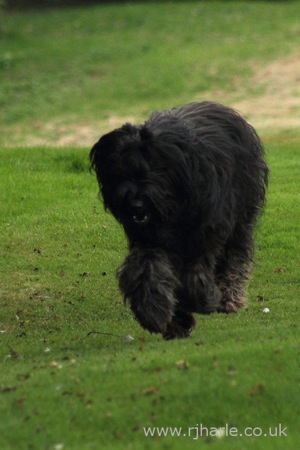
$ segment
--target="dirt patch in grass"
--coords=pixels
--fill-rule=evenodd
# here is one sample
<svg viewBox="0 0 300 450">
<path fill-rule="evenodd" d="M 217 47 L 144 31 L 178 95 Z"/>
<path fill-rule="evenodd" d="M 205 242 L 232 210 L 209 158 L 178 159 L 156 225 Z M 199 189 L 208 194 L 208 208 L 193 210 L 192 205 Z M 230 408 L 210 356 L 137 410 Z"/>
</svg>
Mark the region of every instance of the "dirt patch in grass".
<svg viewBox="0 0 300 450">
<path fill-rule="evenodd" d="M 232 106 L 248 117 L 253 124 L 260 129 L 264 130 L 271 129 L 275 130 L 281 129 L 300 128 L 300 60 L 298 55 L 290 55 L 289 57 L 270 63 L 263 67 L 255 67 L 255 74 L 251 79 L 248 86 L 255 91 L 252 95 L 248 95 L 239 100 L 233 101 Z"/>
<path fill-rule="evenodd" d="M 293 54 L 280 60 L 274 61 L 263 66 L 255 63 L 253 67 L 253 74 L 247 81 L 238 79 L 234 80 L 232 92 L 216 91 L 201 93 L 198 100 L 208 99 L 224 103 L 236 109 L 249 120 L 262 135 L 278 134 L 286 130 L 300 130 L 300 60 L 297 54 Z M 111 114 L 107 119 L 85 123 L 76 122 L 70 123 L 58 120 L 46 123 L 35 123 L 31 133 L 24 133 L 24 129 L 15 128 L 7 145 L 19 144 L 32 146 L 39 145 L 78 146 L 91 147 L 102 134 L 127 122 L 137 123 L 143 121 L 143 117 L 121 117 Z"/>
<path fill-rule="evenodd" d="M 18 126 L 14 129 L 13 136 L 10 136 L 10 141 L 6 143 L 8 146 L 15 145 L 30 146 L 65 146 L 90 147 L 99 139 L 102 134 L 122 125 L 127 122 L 135 122 L 135 118 L 131 116 L 125 117 L 119 117 L 111 115 L 107 120 L 86 122 L 75 122 L 66 123 L 66 119 L 50 121 L 46 123 L 39 122 L 35 122 L 32 127 L 31 133 L 25 134 L 24 136 L 24 129 Z M 8 130 L 4 130 L 5 134 L 9 135 Z"/>
</svg>

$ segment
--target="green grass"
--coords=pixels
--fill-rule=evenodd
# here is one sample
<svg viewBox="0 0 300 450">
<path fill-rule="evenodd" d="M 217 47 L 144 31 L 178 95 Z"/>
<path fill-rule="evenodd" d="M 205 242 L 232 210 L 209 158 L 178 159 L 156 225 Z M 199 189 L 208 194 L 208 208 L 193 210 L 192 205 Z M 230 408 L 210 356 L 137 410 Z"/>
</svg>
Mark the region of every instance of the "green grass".
<svg viewBox="0 0 300 450">
<path fill-rule="evenodd" d="M 243 96 L 259 88 L 249 81 L 254 69 L 276 58 L 281 58 L 294 51 L 300 40 L 298 19 L 300 12 L 300 2 L 232 2 L 228 1 L 188 2 L 164 2 L 137 4 L 105 5 L 79 9 L 67 9 L 36 12 L 6 13 L 0 37 L 0 143 L 22 145 L 22 135 L 34 134 L 39 135 L 45 121 L 57 127 L 73 122 L 82 123 L 100 122 L 113 115 L 144 118 L 151 110 L 171 106 L 200 98 L 221 89 L 228 93 L 243 85 Z M 48 135 L 55 141 L 55 131 L 49 126 Z"/>
<path fill-rule="evenodd" d="M 299 194 L 297 190 L 300 159 L 297 143 L 269 145 L 268 157 L 272 173 L 266 213 L 262 219 L 257 238 L 256 266 L 249 290 L 249 308 L 237 315 L 198 317 L 198 325 L 191 338 L 181 341 L 167 342 L 142 330 L 123 306 L 113 273 L 126 252 L 126 244 L 120 227 L 104 212 L 96 194 L 97 189 L 95 179 L 87 170 L 87 150 L 45 148 L 9 149 L 1 151 L 0 187 L 2 208 L 1 227 L 0 394 L 0 449 L 28 448 L 53 449 L 60 443 L 71 449 L 166 448 L 197 447 L 200 442 L 186 437 L 145 438 L 142 427 L 155 426 L 183 427 L 184 432 L 200 423 L 208 427 L 221 427 L 227 423 L 241 431 L 247 427 L 274 428 L 280 423 L 287 428 L 288 437 L 247 437 L 202 438 L 203 447 L 212 448 L 244 448 L 295 448 L 298 442 L 297 411 L 298 406 L 297 381 L 299 369 L 296 359 L 299 335 L 299 239 Z M 176 363 L 183 360 L 187 363 L 187 368 L 180 369 Z M 128 343 L 123 337 L 132 335 L 135 339 Z M 269 315 L 262 312 L 264 307 L 271 309 Z"/>
<path fill-rule="evenodd" d="M 200 98 L 207 91 L 230 90 L 238 78 L 245 87 L 244 95 L 256 88 L 247 84 L 255 64 L 283 56 L 292 51 L 299 40 L 299 2 L 226 2 L 190 2 L 107 5 L 97 7 L 8 14 L 3 22 L 0 44 L 0 274 L 0 450 L 6 450 L 171 449 L 296 449 L 299 442 L 298 414 L 299 350 L 299 149 L 300 141 L 297 132 L 269 131 L 265 144 L 271 172 L 267 206 L 257 231 L 256 262 L 248 293 L 249 307 L 236 315 L 197 316 L 197 328 L 189 339 L 167 342 L 141 329 L 122 302 L 114 272 L 126 253 L 126 242 L 120 226 L 104 211 L 98 198 L 95 176 L 88 172 L 88 148 L 23 147 L 22 136 L 39 135 L 45 125 L 54 142 L 58 125 L 103 120 L 111 115 L 144 117 L 150 110 Z M 246 427 L 261 428 L 264 435 L 278 426 L 287 427 L 287 437 L 197 437 L 194 427 L 201 424 L 205 427 L 236 427 L 240 435 Z M 182 427 L 181 437 L 145 437 L 143 427 Z M 268 314 L 262 312 L 266 306 L 271 310 Z"/>
</svg>

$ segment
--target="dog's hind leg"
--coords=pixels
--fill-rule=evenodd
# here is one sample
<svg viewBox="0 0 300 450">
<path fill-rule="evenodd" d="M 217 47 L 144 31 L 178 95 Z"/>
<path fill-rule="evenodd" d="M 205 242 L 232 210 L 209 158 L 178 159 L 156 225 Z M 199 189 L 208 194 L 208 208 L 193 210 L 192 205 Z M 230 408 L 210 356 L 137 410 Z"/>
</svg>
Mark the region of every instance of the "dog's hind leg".
<svg viewBox="0 0 300 450">
<path fill-rule="evenodd" d="M 203 259 L 187 266 L 182 277 L 183 281 L 183 289 L 180 295 L 181 298 L 188 311 L 204 314 L 209 314 L 218 311 L 222 306 L 221 302 L 222 298 L 222 295 L 214 279 L 214 270 L 213 260 L 209 263 Z"/>
<path fill-rule="evenodd" d="M 231 241 L 226 245 L 224 255 L 217 265 L 215 279 L 218 286 L 222 294 L 222 305 L 220 311 L 230 313 L 246 306 L 246 286 L 249 279 L 249 275 L 251 271 L 251 267 L 253 252 L 253 240 L 250 232 L 239 234 L 239 239 L 235 239 Z"/>
<path fill-rule="evenodd" d="M 134 246 L 119 269 L 117 274 L 120 289 L 139 323 L 146 329 L 155 333 L 166 333 L 168 326 L 174 317 L 177 301 L 175 292 L 178 290 L 179 283 L 167 254 L 160 249 L 147 249 Z"/>
</svg>

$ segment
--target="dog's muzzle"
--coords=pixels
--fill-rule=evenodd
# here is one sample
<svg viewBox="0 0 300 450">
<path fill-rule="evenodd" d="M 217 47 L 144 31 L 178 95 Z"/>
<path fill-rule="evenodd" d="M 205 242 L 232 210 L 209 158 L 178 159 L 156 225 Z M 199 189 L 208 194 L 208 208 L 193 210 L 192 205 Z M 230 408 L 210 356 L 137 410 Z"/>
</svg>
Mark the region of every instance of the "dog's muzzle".
<svg viewBox="0 0 300 450">
<path fill-rule="evenodd" d="M 133 222 L 139 225 L 145 225 L 150 219 L 150 213 L 145 209 L 143 201 L 139 200 L 135 200 L 131 206 L 132 210 L 132 218 Z"/>
</svg>

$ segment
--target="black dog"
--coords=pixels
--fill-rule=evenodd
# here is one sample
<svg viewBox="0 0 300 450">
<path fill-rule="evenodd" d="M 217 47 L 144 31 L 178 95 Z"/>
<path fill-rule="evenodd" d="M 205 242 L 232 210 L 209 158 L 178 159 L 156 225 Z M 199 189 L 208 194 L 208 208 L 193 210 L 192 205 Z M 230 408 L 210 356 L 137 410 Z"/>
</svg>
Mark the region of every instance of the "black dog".
<svg viewBox="0 0 300 450">
<path fill-rule="evenodd" d="M 235 312 L 245 305 L 245 284 L 248 279 L 253 253 L 253 229 L 257 218 L 264 204 L 268 170 L 263 158 L 263 148 L 255 130 L 234 110 L 216 103 L 203 102 L 188 104 L 171 110 L 156 112 L 141 126 L 127 124 L 103 136 L 93 147 L 90 154 L 91 163 L 96 172 L 105 205 L 123 226 L 129 242 L 129 252 L 118 272 L 119 285 L 136 318 L 145 329 L 155 333 L 161 333 L 165 339 L 188 336 L 195 323 L 192 313 Z"/>
</svg>

